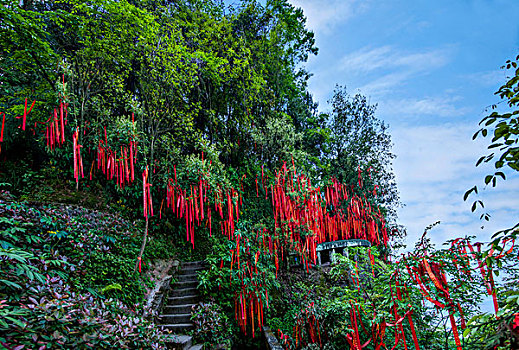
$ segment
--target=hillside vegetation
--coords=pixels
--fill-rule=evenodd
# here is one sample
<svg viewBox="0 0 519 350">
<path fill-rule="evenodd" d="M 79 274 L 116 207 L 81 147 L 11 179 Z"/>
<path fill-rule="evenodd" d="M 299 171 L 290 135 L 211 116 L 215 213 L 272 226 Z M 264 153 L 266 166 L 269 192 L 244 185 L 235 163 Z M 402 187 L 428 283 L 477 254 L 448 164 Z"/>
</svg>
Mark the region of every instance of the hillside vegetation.
<svg viewBox="0 0 519 350">
<path fill-rule="evenodd" d="M 148 292 L 154 285 L 151 265 L 158 260 L 205 260 L 207 268 L 200 276 L 198 289 L 207 302 L 192 312 L 197 325 L 194 335 L 209 348 L 218 343 L 240 349 L 258 347 L 262 326 L 270 326 L 286 349 L 517 349 L 519 345 L 519 312 L 517 227 L 496 234 L 491 243 L 474 243 L 474 237 L 454 238 L 440 250 L 430 245 L 426 229 L 423 237 L 406 255 L 398 252 L 406 243 L 405 230 L 397 224 L 396 209 L 401 205 L 392 169 L 391 138 L 386 124 L 376 117 L 376 107 L 360 94 L 350 95 L 344 86 L 329 87 L 334 93 L 329 105 L 319 108 L 306 88 L 310 74 L 304 66 L 310 55 L 318 54 L 313 33 L 306 28 L 304 13 L 285 0 L 241 1 L 231 6 L 212 1 L 96 0 L 26 1 L 3 0 L 0 6 L 0 187 L 0 346 L 10 349 L 164 348 L 165 336 L 143 305 Z M 502 167 L 517 171 L 517 60 L 508 62 L 514 76 L 498 92 L 512 112 L 484 118 L 482 136 L 494 134 L 490 149 L 498 149 L 497 172 L 484 178 L 487 185 L 505 177 Z M 317 245 L 326 242 L 351 239 L 369 241 L 370 247 L 348 248 L 330 267 L 317 267 Z M 484 313 L 479 308 L 484 299 L 492 299 L 494 313 Z M 493 153 L 477 162 L 492 162 Z M 478 193 L 475 186 L 465 196 Z M 484 204 L 476 200 L 472 210 Z"/>
</svg>

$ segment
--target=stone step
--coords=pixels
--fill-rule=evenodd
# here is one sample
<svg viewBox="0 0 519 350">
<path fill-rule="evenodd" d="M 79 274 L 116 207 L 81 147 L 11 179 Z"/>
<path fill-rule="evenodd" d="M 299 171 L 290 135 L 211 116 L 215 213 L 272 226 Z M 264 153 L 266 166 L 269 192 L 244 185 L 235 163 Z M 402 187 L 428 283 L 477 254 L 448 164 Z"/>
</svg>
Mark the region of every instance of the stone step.
<svg viewBox="0 0 519 350">
<path fill-rule="evenodd" d="M 165 329 L 180 333 L 181 332 L 185 332 L 190 330 L 194 328 L 194 325 L 191 323 L 187 323 L 183 324 L 165 324 L 159 325 Z"/>
<path fill-rule="evenodd" d="M 180 267 L 185 268 L 185 267 L 202 266 L 206 266 L 207 264 L 207 263 L 203 261 L 199 261 L 197 262 L 184 262 L 180 264 Z"/>
<path fill-rule="evenodd" d="M 169 335 L 167 340 L 166 343 L 168 349 L 186 350 L 191 349 L 193 348 L 192 343 L 192 338 L 191 336 L 183 335 Z"/>
<path fill-rule="evenodd" d="M 190 295 L 196 295 L 197 293 L 197 289 L 195 288 L 178 288 L 171 290 L 169 294 L 170 297 L 176 297 Z"/>
<path fill-rule="evenodd" d="M 180 275 L 191 274 L 195 274 L 200 271 L 205 270 L 205 267 L 201 266 L 202 267 L 194 267 L 184 268 L 180 270 Z"/>
<path fill-rule="evenodd" d="M 160 323 L 168 324 L 172 324 L 181 323 L 179 324 L 186 323 L 190 323 L 191 321 L 191 313 L 187 313 L 183 314 L 166 314 L 160 315 Z"/>
<path fill-rule="evenodd" d="M 182 304 L 178 305 L 165 305 L 162 312 L 165 314 L 182 314 L 191 313 L 193 304 Z"/>
<path fill-rule="evenodd" d="M 193 281 L 197 281 L 197 274 L 182 274 L 177 276 L 179 282 Z"/>
<path fill-rule="evenodd" d="M 198 295 L 185 295 L 187 296 L 173 297 L 168 297 L 167 301 L 167 305 L 178 305 L 191 304 L 195 304 L 197 303 L 199 298 Z"/>
<path fill-rule="evenodd" d="M 198 281 L 180 281 L 182 282 L 177 282 L 172 285 L 172 288 L 176 289 L 195 288 L 198 286 Z"/>
<path fill-rule="evenodd" d="M 199 344 L 191 346 L 188 350 L 202 350 L 203 346 L 203 344 Z"/>
<path fill-rule="evenodd" d="M 201 260 L 199 261 L 183 262 L 181 264 L 182 267 L 191 266 L 201 266 L 205 265 L 205 261 Z"/>
</svg>

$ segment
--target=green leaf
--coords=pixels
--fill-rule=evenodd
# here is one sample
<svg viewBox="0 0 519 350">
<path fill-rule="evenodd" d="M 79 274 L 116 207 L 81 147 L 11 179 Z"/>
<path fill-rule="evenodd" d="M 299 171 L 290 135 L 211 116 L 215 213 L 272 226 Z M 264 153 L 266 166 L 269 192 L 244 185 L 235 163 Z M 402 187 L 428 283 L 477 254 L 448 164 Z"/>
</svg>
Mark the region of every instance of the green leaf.
<svg viewBox="0 0 519 350">
<path fill-rule="evenodd" d="M 0 279 L 0 283 L 1 282 L 7 285 L 17 289 L 21 289 L 22 287 L 18 284 L 14 282 L 7 280 Z"/>
<path fill-rule="evenodd" d="M 505 174 L 502 172 L 497 172 L 493 175 L 502 177 L 503 180 L 506 180 Z"/>
<path fill-rule="evenodd" d="M 15 324 L 21 328 L 25 328 L 26 324 L 23 322 L 19 320 L 9 316 L 6 316 L 5 318 L 11 321 Z"/>
<path fill-rule="evenodd" d="M 488 149 L 496 148 L 501 146 L 504 144 L 502 143 L 493 143 L 495 144 L 490 144 L 492 145 L 488 146 Z"/>
<path fill-rule="evenodd" d="M 475 191 L 476 195 L 477 193 L 477 186 L 474 186 L 474 187 L 465 192 L 463 199 L 465 201 L 466 201 L 470 194 Z"/>
<path fill-rule="evenodd" d="M 116 290 L 122 290 L 122 286 L 118 283 L 114 283 L 109 285 L 108 285 L 103 288 L 102 289 L 101 291 L 103 294 L 109 291 Z"/>
</svg>

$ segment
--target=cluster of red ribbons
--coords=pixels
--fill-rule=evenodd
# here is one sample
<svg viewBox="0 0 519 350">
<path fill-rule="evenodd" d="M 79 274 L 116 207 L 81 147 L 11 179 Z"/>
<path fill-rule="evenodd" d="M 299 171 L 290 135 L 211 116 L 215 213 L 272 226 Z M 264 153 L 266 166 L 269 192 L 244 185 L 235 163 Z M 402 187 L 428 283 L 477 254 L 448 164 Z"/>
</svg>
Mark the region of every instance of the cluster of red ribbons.
<svg viewBox="0 0 519 350">
<path fill-rule="evenodd" d="M 255 328 L 257 327 L 261 328 L 264 323 L 264 309 L 263 311 L 264 298 L 268 309 L 268 294 L 263 295 L 256 290 L 247 292 L 244 288 L 239 294 L 235 296 L 235 318 L 241 330 L 247 335 L 247 326 L 250 321 L 253 339 L 255 336 Z"/>
<path fill-rule="evenodd" d="M 60 96 L 58 108 L 54 108 L 46 122 L 41 122 L 42 124 L 46 124 L 45 137 L 46 141 L 46 145 L 51 151 L 57 147 L 61 147 L 65 141 L 65 127 L 68 122 L 68 103 L 65 103 L 64 100 L 66 96 Z M 63 78 L 62 82 L 65 86 L 65 81 L 63 74 Z M 37 122 L 34 124 L 36 128 L 36 126 Z"/>
<path fill-rule="evenodd" d="M 379 208 L 373 208 L 366 198 L 362 198 L 356 195 L 348 195 L 348 186 L 344 184 L 338 183 L 337 179 L 332 179 L 332 185 L 324 188 L 324 195 L 327 205 L 331 204 L 333 215 L 329 214 L 325 216 L 325 226 L 326 230 L 319 235 L 319 242 L 331 241 L 356 238 L 361 239 L 365 239 L 376 245 L 382 244 L 386 246 L 388 239 L 384 218 Z M 345 212 L 341 207 L 342 202 L 346 202 L 347 206 Z"/>
<path fill-rule="evenodd" d="M 46 146 L 51 150 L 57 147 L 61 147 L 65 141 L 65 127 L 68 121 L 67 114 L 68 116 L 68 104 L 64 103 L 62 99 L 60 102 L 59 109 L 54 109 L 49 118 L 45 124 L 47 124 L 45 132 Z M 58 111 L 59 110 L 59 117 L 58 115 Z"/>
<path fill-rule="evenodd" d="M 364 325 L 362 322 L 362 318 L 356 303 L 354 306 L 352 302 L 351 306 L 350 317 L 350 327 L 353 331 L 345 337 L 346 338 L 352 349 L 359 350 L 366 347 L 370 343 L 371 337 L 366 343 L 362 344 L 361 343 L 359 331 L 359 323 L 365 329 Z"/>
<path fill-rule="evenodd" d="M 26 129 L 26 121 L 27 115 L 31 112 L 33 107 L 34 107 L 36 100 L 33 101 L 28 111 L 27 108 L 27 102 L 28 102 L 27 98 L 25 98 L 25 102 L 24 111 L 23 115 L 21 116 L 16 117 L 16 119 L 22 119 L 22 124 L 18 127 L 21 128 L 24 132 Z M 2 117 L 2 123 L 0 133 L 0 142 L 3 142 L 6 115 L 4 112 L 0 112 L 0 117 Z"/>
<path fill-rule="evenodd" d="M 414 257 L 415 263 L 413 267 L 406 264 L 409 275 L 419 287 L 423 297 L 433 304 L 438 308 L 442 309 L 447 307 L 454 337 L 457 349 L 461 349 L 461 344 L 458 329 L 454 315 L 457 310 L 461 313 L 461 324 L 462 328 L 465 328 L 465 323 L 460 305 L 453 301 L 450 294 L 445 273 L 441 265 L 435 262 L 429 262 L 426 256 L 419 258 Z"/>
<path fill-rule="evenodd" d="M 395 272 L 391 277 L 389 284 L 390 293 L 394 303 L 391 307 L 391 313 L 394 319 L 392 323 L 387 320 L 383 319 L 378 323 L 376 322 L 377 314 L 377 309 L 373 310 L 371 326 L 370 329 L 364 325 L 363 316 L 366 312 L 359 305 L 358 300 L 351 302 L 350 317 L 350 327 L 353 331 L 345 337 L 350 345 L 351 349 L 360 350 L 366 348 L 371 342 L 376 350 L 380 350 L 383 347 L 387 346 L 384 341 L 388 327 L 394 327 L 394 337 L 395 341 L 393 349 L 402 341 L 405 349 L 408 349 L 403 326 L 403 322 L 407 318 L 410 327 L 415 348 L 415 350 L 420 350 L 412 316 L 412 307 L 408 305 L 409 308 L 402 316 L 399 312 L 398 305 L 401 304 L 405 297 L 409 297 L 406 285 L 399 280 L 398 272 Z M 353 284 L 357 285 L 359 292 L 361 289 L 361 285 L 359 279 L 358 267 L 356 263 L 355 269 L 352 273 Z M 360 329 L 367 336 L 367 340 L 362 343 L 360 333 Z M 395 289 L 392 284 L 394 280 Z"/>
<path fill-rule="evenodd" d="M 97 169 L 102 171 L 107 180 L 115 178 L 119 187 L 123 189 L 126 184 L 130 184 L 134 181 L 135 175 L 135 166 L 137 159 L 137 151 L 136 142 L 132 140 L 129 141 L 127 146 L 120 146 L 120 149 L 113 151 L 112 148 L 107 145 L 106 134 L 106 127 L 105 129 L 105 141 L 100 140 L 97 150 Z M 93 161 L 90 173 L 90 179 L 92 179 L 92 172 L 94 165 Z"/>
<path fill-rule="evenodd" d="M 498 305 L 496 292 L 492 269 L 487 264 L 486 259 L 482 259 L 482 243 L 479 242 L 471 244 L 469 240 L 465 238 L 459 238 L 452 241 L 450 250 L 457 256 L 453 261 L 454 264 L 458 270 L 469 275 L 471 274 L 470 263 L 470 259 L 477 262 L 477 268 L 480 272 L 485 284 L 488 295 L 491 295 L 493 300 L 495 314 L 497 315 L 499 309 Z M 493 258 L 497 260 L 513 252 L 515 244 L 515 239 L 509 237 L 502 240 L 502 247 L 497 247 L 500 252 L 498 255 L 496 252 L 496 248 L 492 247 L 488 253 L 487 258 Z M 510 244 L 510 248 L 506 249 L 508 244 Z"/>
<path fill-rule="evenodd" d="M 79 177 L 83 178 L 84 177 L 83 170 L 83 163 L 81 155 L 81 150 L 82 146 L 78 143 L 79 133 L 79 127 L 77 127 L 73 134 L 73 156 L 74 172 L 74 176 L 76 180 L 76 182 L 79 182 Z"/>
<path fill-rule="evenodd" d="M 258 250 L 254 254 L 250 248 L 252 243 L 249 238 L 243 238 L 238 232 L 235 236 L 236 242 L 236 247 L 230 251 L 231 257 L 230 273 L 232 278 L 233 265 L 235 270 L 235 275 L 240 280 L 241 292 L 235 296 L 235 315 L 241 329 L 246 333 L 246 328 L 249 321 L 252 327 L 252 334 L 254 338 L 255 326 L 262 326 L 264 322 L 263 317 L 264 311 L 264 307 L 268 308 L 268 290 L 262 286 L 261 281 L 266 279 L 265 271 L 261 269 L 258 270 L 258 262 L 261 256 L 269 256 L 269 250 L 266 244 L 263 229 L 262 234 L 262 240 Z M 257 246 L 259 242 L 259 231 L 256 235 L 254 245 Z M 231 285 L 232 280 L 228 281 Z M 223 268 L 223 260 L 221 266 Z"/>
<path fill-rule="evenodd" d="M 300 343 L 303 347 L 303 332 L 307 333 L 310 338 L 310 343 L 314 344 L 318 343 L 322 346 L 320 329 L 318 320 L 315 314 L 314 302 L 311 302 L 300 312 L 294 327 L 294 335 L 295 343 L 296 348 Z"/>
<path fill-rule="evenodd" d="M 307 269 L 311 261 L 316 262 L 316 244 L 331 240 L 357 238 L 367 239 L 375 245 L 388 242 L 384 219 L 379 210 L 375 211 L 369 203 L 357 196 L 350 196 L 348 187 L 333 179 L 330 186 L 323 188 L 313 188 L 309 179 L 302 175 L 297 175 L 295 171 L 289 171 L 285 162 L 282 167 L 275 175 L 275 181 L 269 186 L 262 167 L 261 184 L 267 199 L 270 189 L 276 235 L 264 229 L 259 232 L 257 239 L 261 235 L 260 245 L 274 260 L 276 267 L 276 275 L 279 268 L 279 261 L 284 259 L 284 245 L 288 245 L 290 249 L 299 252 Z M 262 320 L 263 306 L 255 304 L 261 301 L 265 302 L 267 298 L 260 298 L 257 287 L 253 293 L 250 287 L 242 283 L 242 290 L 235 300 L 237 318 L 244 332 L 248 320 L 253 320 L 250 315 L 259 310 L 258 319 Z M 240 266 L 240 236 L 231 234 L 234 230 L 231 221 L 229 230 L 222 228 L 222 232 L 230 239 L 236 240 L 236 250 L 231 250 L 231 272 L 233 266 Z M 183 207 L 184 195 L 170 182 L 168 193 L 168 204 L 173 198 L 177 198 L 177 207 Z M 253 275 L 258 270 L 247 262 L 244 274 L 240 274 L 242 281 L 245 276 L 254 281 Z M 228 218 L 233 218 L 233 202 L 227 193 Z M 259 198 L 258 176 L 256 177 L 256 194 Z M 236 203 L 236 221 L 238 218 L 238 197 Z M 347 203 L 346 212 L 342 210 L 343 201 Z M 311 337 L 320 340 L 320 334 L 317 338 L 312 330 Z M 196 204 L 196 192 L 192 189 Z M 200 190 L 205 186 L 199 184 Z M 216 197 L 222 197 L 220 192 Z M 195 206 L 194 213 L 198 212 Z"/>
<path fill-rule="evenodd" d="M 143 207 L 144 217 L 147 218 L 150 216 L 153 216 L 153 204 L 151 194 L 151 186 L 152 186 L 148 181 L 149 174 L 147 165 L 146 167 L 142 174 L 143 190 Z"/>
<path fill-rule="evenodd" d="M 208 204 L 210 199 L 214 198 L 214 211 L 219 215 L 221 220 L 220 224 L 222 233 L 229 239 L 234 238 L 235 223 L 239 218 L 239 207 L 241 200 L 241 196 L 239 192 L 232 188 L 224 191 L 220 185 L 215 189 L 210 186 L 204 176 L 209 174 L 199 174 L 199 178 L 198 183 L 189 187 L 189 190 L 183 188 L 177 183 L 176 165 L 174 168 L 174 179 L 170 178 L 166 188 L 166 205 L 176 214 L 177 218 L 181 218 L 185 219 L 186 225 L 186 240 L 191 242 L 194 249 L 194 229 L 195 225 L 200 226 L 204 224 L 209 227 L 210 234 L 212 235 L 212 206 Z"/>
<path fill-rule="evenodd" d="M 311 259 L 315 264 L 316 256 L 315 252 L 317 243 L 346 239 L 366 239 L 375 245 L 386 244 L 388 239 L 384 218 L 379 209 L 375 209 L 367 200 L 351 194 L 348 186 L 332 179 L 332 185 L 322 188 L 313 188 L 309 180 L 303 175 L 298 176 L 295 172 L 289 171 L 284 163 L 283 167 L 277 172 L 275 181 L 271 188 L 272 205 L 274 211 L 275 229 L 281 231 L 284 239 L 302 254 L 306 266 Z M 301 232 L 310 231 L 311 235 L 301 236 Z M 262 184 L 265 182 L 262 172 Z M 305 256 L 310 258 L 305 260 Z"/>
</svg>

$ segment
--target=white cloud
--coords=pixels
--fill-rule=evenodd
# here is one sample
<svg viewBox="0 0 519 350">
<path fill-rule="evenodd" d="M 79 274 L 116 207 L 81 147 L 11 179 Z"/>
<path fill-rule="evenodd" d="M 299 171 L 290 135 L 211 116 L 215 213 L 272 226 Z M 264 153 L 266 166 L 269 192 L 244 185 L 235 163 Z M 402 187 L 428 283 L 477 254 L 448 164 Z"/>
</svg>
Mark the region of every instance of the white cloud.
<svg viewBox="0 0 519 350">
<path fill-rule="evenodd" d="M 365 47 L 345 56 L 341 60 L 341 68 L 350 72 L 354 72 L 360 74 L 377 70 L 382 69 L 386 70 L 394 68 L 403 68 L 414 71 L 424 71 L 443 66 L 448 62 L 449 50 L 445 49 L 437 49 L 420 52 L 405 52 L 388 45 L 375 48 Z"/>
<path fill-rule="evenodd" d="M 517 185 L 519 179 L 515 178 L 510 183 L 489 191 L 477 199 L 483 199 L 485 206 L 485 212 L 492 214 L 489 222 L 480 220 L 479 216 L 483 211 L 479 209 L 476 213 L 472 213 L 470 209 L 473 198 L 465 203 L 462 198 L 463 191 L 450 193 L 441 186 L 437 186 L 433 183 L 429 185 L 431 189 L 425 190 L 422 198 L 408 202 L 407 206 L 399 211 L 399 220 L 408 229 L 408 247 L 412 249 L 413 243 L 417 241 L 427 226 L 437 221 L 442 222 L 430 232 L 430 238 L 438 247 L 447 240 L 462 236 L 475 235 L 477 240 L 484 242 L 489 240 L 492 234 L 500 230 L 511 227 L 516 224 L 519 213 L 517 199 L 511 198 L 510 193 L 517 193 Z M 474 185 L 471 181 L 457 180 L 463 183 Z M 432 192 L 436 192 L 437 196 L 428 197 Z M 501 203 L 504 197 L 508 199 Z"/>
<path fill-rule="evenodd" d="M 377 78 L 370 82 L 364 85 L 359 88 L 362 94 L 369 96 L 375 97 L 379 97 L 393 91 L 396 86 L 401 86 L 405 81 L 409 80 L 412 76 L 414 72 L 410 71 L 405 71 L 401 72 L 398 72 L 386 74 L 379 78 Z"/>
<path fill-rule="evenodd" d="M 408 247 L 411 248 L 423 232 L 424 228 L 440 219 L 441 224 L 433 229 L 430 234 L 432 241 L 438 245 L 447 240 L 457 236 L 476 235 L 479 240 L 486 242 L 495 231 L 512 226 L 519 216 L 519 199 L 513 195 L 519 191 L 519 174 L 514 174 L 495 188 L 484 189 L 482 183 L 484 176 L 492 171 L 492 167 L 475 168 L 475 162 L 485 151 L 486 145 L 484 140 L 472 141 L 471 136 L 477 126 L 466 124 L 447 124 L 400 127 L 391 131 L 395 142 L 394 151 L 397 155 L 394 165 L 397 183 L 400 188 L 401 201 L 407 205 L 399 211 L 399 220 L 408 230 Z M 463 202 L 463 193 L 477 183 L 481 194 L 477 198 L 483 200 L 486 209 L 493 216 L 489 223 L 479 220 L 479 213 L 473 214 L 470 209 L 473 198 L 467 202 Z"/>
<path fill-rule="evenodd" d="M 454 117 L 462 116 L 470 111 L 470 107 L 456 107 L 456 102 L 460 101 L 462 97 L 455 95 L 450 96 L 428 97 L 420 99 L 414 99 L 410 98 L 404 99 L 382 101 L 379 105 L 379 111 L 389 114 L 396 115 L 427 116 Z"/>
<path fill-rule="evenodd" d="M 307 28 L 319 34 L 327 34 L 331 33 L 333 28 L 339 24 L 347 22 L 348 19 L 366 10 L 369 5 L 369 1 L 355 0 L 289 0 L 296 8 L 302 8 L 307 19 Z"/>
<path fill-rule="evenodd" d="M 505 83 L 506 79 L 506 71 L 502 70 L 493 70 L 489 71 L 484 71 L 470 74 L 463 76 L 472 83 L 477 84 L 481 86 L 488 86 L 492 87 L 493 86 L 498 87 Z"/>
<path fill-rule="evenodd" d="M 437 69 L 446 65 L 449 61 L 452 54 L 452 49 L 448 47 L 416 51 L 407 51 L 399 49 L 389 45 L 374 48 L 367 46 L 343 57 L 336 68 L 344 72 L 350 79 L 355 77 L 368 82 L 359 88 L 363 94 L 379 97 L 387 94 L 393 92 L 396 86 L 403 87 L 407 82 L 417 78 L 419 76 L 428 74 Z"/>
<path fill-rule="evenodd" d="M 418 80 L 449 63 L 453 55 L 453 47 L 449 46 L 433 49 L 425 49 L 412 51 L 400 49 L 390 45 L 375 47 L 366 46 L 339 59 L 332 60 L 330 64 L 325 66 L 318 66 L 314 61 L 311 65 L 314 70 L 314 76 L 310 81 L 310 89 L 314 94 L 315 99 L 324 105 L 331 92 L 333 84 L 329 85 L 331 81 L 339 82 L 348 81 L 348 86 L 354 86 L 364 95 L 374 98 L 379 102 L 384 102 L 386 95 L 393 95 L 398 91 L 406 94 L 406 85 L 414 83 Z M 438 100 L 400 101 L 404 102 L 414 102 L 414 110 L 424 110 L 432 114 L 433 104 L 437 104 Z M 462 111 L 442 104 L 442 112 L 451 115 Z M 407 110 L 412 114 L 410 105 Z"/>
<path fill-rule="evenodd" d="M 343 57 L 340 62 L 342 69 L 354 72 L 362 73 L 386 67 L 386 64 L 393 62 L 388 62 L 388 56 L 392 54 L 393 50 L 391 46 L 384 46 L 372 49 L 365 47 Z"/>
<path fill-rule="evenodd" d="M 485 150 L 482 142 L 473 142 L 471 138 L 476 129 L 476 125 L 458 124 L 445 124 L 441 125 L 401 126 L 391 130 L 394 147 L 394 151 L 398 157 L 395 163 L 395 169 L 402 180 L 427 183 L 431 181 L 435 182 L 450 181 L 461 174 L 468 174 L 467 170 L 473 171 L 472 167 L 478 158 Z"/>
</svg>

